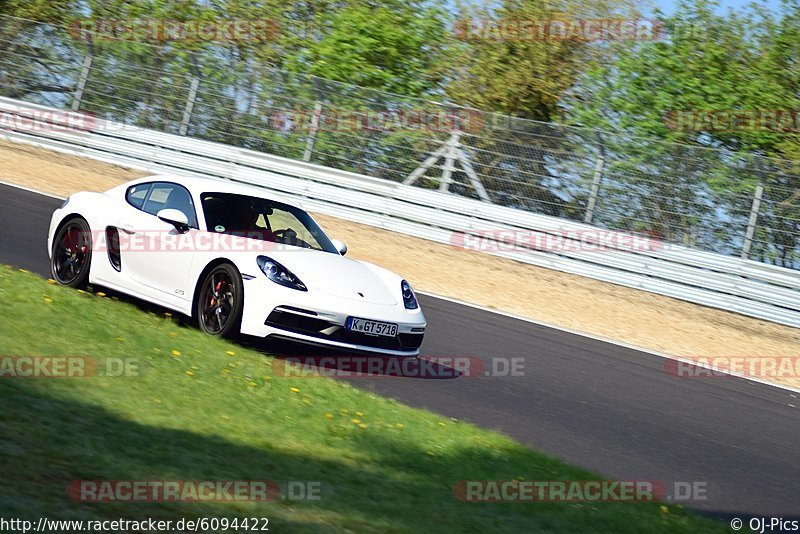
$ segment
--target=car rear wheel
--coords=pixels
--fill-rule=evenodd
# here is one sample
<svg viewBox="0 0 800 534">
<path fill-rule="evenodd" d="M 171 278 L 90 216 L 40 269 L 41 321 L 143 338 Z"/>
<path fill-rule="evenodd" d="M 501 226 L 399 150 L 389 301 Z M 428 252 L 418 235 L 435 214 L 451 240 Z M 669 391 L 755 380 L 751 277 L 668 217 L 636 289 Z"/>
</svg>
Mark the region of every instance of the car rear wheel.
<svg viewBox="0 0 800 534">
<path fill-rule="evenodd" d="M 236 334 L 240 326 L 243 307 L 243 285 L 241 277 L 237 270 L 231 264 L 222 264 L 211 270 L 206 276 L 201 285 L 196 305 L 196 315 L 201 330 L 208 334 L 223 337 L 230 337 Z"/>
<path fill-rule="evenodd" d="M 66 222 L 56 235 L 53 241 L 52 248 L 51 273 L 54 279 L 60 284 L 75 288 L 85 288 L 88 282 L 92 253 L 91 233 L 87 222 L 80 218 L 73 218 Z"/>
</svg>

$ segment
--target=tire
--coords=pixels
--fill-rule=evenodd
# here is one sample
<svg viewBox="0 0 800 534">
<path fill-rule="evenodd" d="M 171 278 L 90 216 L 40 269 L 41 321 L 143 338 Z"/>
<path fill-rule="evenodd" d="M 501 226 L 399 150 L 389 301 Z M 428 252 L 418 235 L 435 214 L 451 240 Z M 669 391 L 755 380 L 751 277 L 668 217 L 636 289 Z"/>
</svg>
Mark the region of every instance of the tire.
<svg viewBox="0 0 800 534">
<path fill-rule="evenodd" d="M 222 337 L 229 338 L 239 333 L 243 309 L 244 296 L 242 279 L 237 269 L 229 263 L 224 263 L 213 268 L 204 278 L 199 288 L 197 300 L 195 306 L 195 315 L 200 329 L 207 334 Z"/>
<path fill-rule="evenodd" d="M 51 275 L 56 282 L 69 287 L 83 289 L 88 285 L 92 254 L 92 247 L 91 232 L 88 224 L 83 218 L 75 217 L 66 222 L 56 234 L 52 244 Z"/>
</svg>

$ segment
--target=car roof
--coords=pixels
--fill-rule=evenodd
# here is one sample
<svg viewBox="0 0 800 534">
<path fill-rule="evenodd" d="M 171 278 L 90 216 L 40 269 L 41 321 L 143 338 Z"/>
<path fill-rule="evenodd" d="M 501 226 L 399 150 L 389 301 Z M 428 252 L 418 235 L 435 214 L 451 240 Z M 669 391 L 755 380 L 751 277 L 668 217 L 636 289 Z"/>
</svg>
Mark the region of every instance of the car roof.
<svg viewBox="0 0 800 534">
<path fill-rule="evenodd" d="M 109 192 L 115 192 L 119 190 L 123 193 L 131 186 L 143 183 L 156 182 L 170 182 L 185 186 L 192 194 L 209 193 L 227 193 L 251 196 L 285 203 L 291 205 L 302 207 L 300 203 L 291 200 L 264 187 L 221 179 L 217 179 L 197 177 L 191 177 L 169 174 L 158 174 L 143 177 L 125 183 L 110 190 Z"/>
</svg>

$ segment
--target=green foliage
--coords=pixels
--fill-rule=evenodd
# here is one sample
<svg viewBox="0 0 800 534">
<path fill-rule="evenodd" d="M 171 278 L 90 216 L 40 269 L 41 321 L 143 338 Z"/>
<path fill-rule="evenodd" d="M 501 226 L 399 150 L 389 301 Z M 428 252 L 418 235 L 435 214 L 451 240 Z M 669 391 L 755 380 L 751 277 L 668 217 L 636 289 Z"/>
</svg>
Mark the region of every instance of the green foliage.
<svg viewBox="0 0 800 534">
<path fill-rule="evenodd" d="M 45 514 L 52 519 L 178 519 L 182 517 L 269 517 L 270 531 L 313 532 L 426 532 L 434 524 L 444 532 L 466 532 L 488 523 L 494 532 L 566 531 L 653 532 L 726 532 L 727 525 L 688 513 L 679 506 L 658 502 L 582 503 L 465 503 L 453 497 L 453 485 L 462 480 L 599 480 L 600 476 L 524 447 L 506 436 L 398 403 L 334 379 L 306 373 L 284 372 L 284 362 L 263 353 L 260 346 L 241 347 L 179 324 L 175 319 L 107 298 L 52 285 L 31 274 L 0 266 L 0 297 L 4 304 L 5 333 L 0 339 L 0 353 L 5 357 L 86 357 L 104 371 L 106 359 L 128 362 L 128 374 L 74 378 L 0 378 L 0 452 L 5 460 L 0 505 L 5 515 L 35 520 Z M 69 499 L 65 490 L 72 480 L 228 481 L 244 480 L 307 481 L 321 482 L 319 500 L 253 502 L 231 501 L 78 503 Z"/>
<path fill-rule="evenodd" d="M 439 81 L 434 75 L 437 61 L 443 60 L 440 55 L 445 36 L 445 28 L 442 11 L 435 7 L 416 7 L 402 2 L 384 6 L 353 5 L 346 7 L 330 16 L 330 32 L 315 41 L 311 41 L 287 62 L 287 67 L 298 72 L 304 72 L 332 80 L 354 83 L 363 87 L 383 90 L 409 96 L 417 96 L 428 94 L 437 87 Z"/>
</svg>

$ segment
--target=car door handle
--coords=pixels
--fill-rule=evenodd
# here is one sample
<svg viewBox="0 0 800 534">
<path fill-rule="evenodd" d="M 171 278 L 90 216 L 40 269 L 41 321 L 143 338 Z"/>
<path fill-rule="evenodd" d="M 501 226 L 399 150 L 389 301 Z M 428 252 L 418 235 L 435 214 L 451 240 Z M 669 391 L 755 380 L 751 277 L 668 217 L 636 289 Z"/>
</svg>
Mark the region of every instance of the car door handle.
<svg viewBox="0 0 800 534">
<path fill-rule="evenodd" d="M 128 234 L 135 234 L 136 232 L 132 225 L 128 225 L 130 224 L 124 224 L 126 225 L 121 225 L 120 228 L 121 229 Z"/>
</svg>

